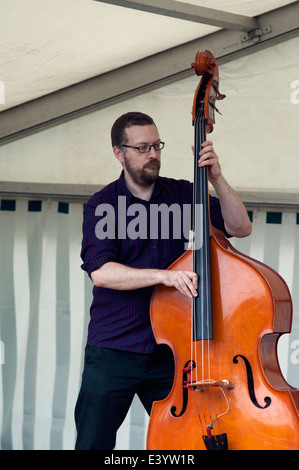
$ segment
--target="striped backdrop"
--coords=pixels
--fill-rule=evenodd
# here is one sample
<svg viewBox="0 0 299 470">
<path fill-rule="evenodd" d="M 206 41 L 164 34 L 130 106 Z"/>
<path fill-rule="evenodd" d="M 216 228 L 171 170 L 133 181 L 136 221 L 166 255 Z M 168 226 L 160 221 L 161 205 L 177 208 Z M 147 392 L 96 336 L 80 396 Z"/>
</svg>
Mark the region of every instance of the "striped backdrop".
<svg viewBox="0 0 299 470">
<path fill-rule="evenodd" d="M 73 449 L 75 440 L 73 413 L 80 384 L 92 288 L 91 282 L 80 268 L 80 251 L 83 204 L 60 202 L 49 200 L 1 200 L 0 212 L 0 443 L 1 449 Z M 295 289 L 299 279 L 299 218 L 296 213 L 267 212 L 260 210 L 251 212 L 254 230 L 250 238 L 233 241 L 237 249 L 273 267 L 283 276 L 292 291 L 294 306 L 293 330 L 291 336 L 284 335 L 279 348 L 279 356 L 283 370 L 289 382 L 299 388 L 299 291 Z M 136 399 L 118 434 L 117 449 L 144 449 L 148 419 L 138 399 Z"/>
</svg>

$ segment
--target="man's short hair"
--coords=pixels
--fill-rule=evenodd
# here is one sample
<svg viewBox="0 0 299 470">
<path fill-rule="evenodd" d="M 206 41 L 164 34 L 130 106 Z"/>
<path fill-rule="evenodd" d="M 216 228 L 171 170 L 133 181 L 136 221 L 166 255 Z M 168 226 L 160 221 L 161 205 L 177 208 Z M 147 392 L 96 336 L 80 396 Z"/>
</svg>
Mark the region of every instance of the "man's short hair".
<svg viewBox="0 0 299 470">
<path fill-rule="evenodd" d="M 111 139 L 112 147 L 116 146 L 120 146 L 127 143 L 127 136 L 125 130 L 130 127 L 135 125 L 140 126 L 151 125 L 155 125 L 155 124 L 152 118 L 146 114 L 139 112 L 129 112 L 124 114 L 117 119 L 114 123 L 111 130 Z"/>
</svg>

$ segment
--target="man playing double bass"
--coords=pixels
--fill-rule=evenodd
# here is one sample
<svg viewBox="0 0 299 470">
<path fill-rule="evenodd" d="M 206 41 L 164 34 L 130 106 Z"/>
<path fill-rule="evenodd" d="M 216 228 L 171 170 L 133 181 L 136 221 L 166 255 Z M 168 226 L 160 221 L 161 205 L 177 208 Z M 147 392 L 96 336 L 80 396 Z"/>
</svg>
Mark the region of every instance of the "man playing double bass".
<svg viewBox="0 0 299 470">
<path fill-rule="evenodd" d="M 144 113 L 130 112 L 118 118 L 112 127 L 111 136 L 114 155 L 124 167 L 119 178 L 95 194 L 87 203 L 84 213 L 82 249 L 83 268 L 92 279 L 94 285 L 82 383 L 75 410 L 77 433 L 76 449 L 114 449 L 117 431 L 125 417 L 136 393 L 149 415 L 153 401 L 160 400 L 168 395 L 172 386 L 174 370 L 172 353 L 166 345 L 157 345 L 152 332 L 149 313 L 151 296 L 154 286 L 158 284 L 175 287 L 181 294 L 191 298 L 197 295 L 198 278 L 193 271 L 166 270 L 186 249 L 185 220 L 181 217 L 181 237 L 177 237 L 177 220 L 169 210 L 169 237 L 162 233 L 161 228 L 151 227 L 152 208 L 163 207 L 180 209 L 180 214 L 184 214 L 184 208 L 192 205 L 193 191 L 192 183 L 159 176 L 162 150 L 164 146 L 153 119 Z M 246 237 L 251 233 L 251 224 L 244 206 L 223 176 L 212 142 L 207 141 L 202 144 L 198 166 L 208 166 L 209 179 L 218 197 L 210 197 L 210 215 L 212 224 L 227 236 Z M 138 211 L 143 217 L 135 218 Z"/>
</svg>

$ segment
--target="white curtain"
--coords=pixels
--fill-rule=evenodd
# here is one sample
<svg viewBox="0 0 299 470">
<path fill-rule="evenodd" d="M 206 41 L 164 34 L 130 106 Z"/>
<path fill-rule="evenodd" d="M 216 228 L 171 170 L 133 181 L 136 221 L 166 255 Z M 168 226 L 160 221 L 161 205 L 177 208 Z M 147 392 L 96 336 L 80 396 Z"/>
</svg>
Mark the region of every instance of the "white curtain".
<svg viewBox="0 0 299 470">
<path fill-rule="evenodd" d="M 80 253 L 83 204 L 59 202 L 51 200 L 34 201 L 22 200 L 2 200 L 0 214 L 0 434 L 1 449 L 73 449 L 75 440 L 74 408 L 80 384 L 89 315 L 92 285 L 88 277 L 80 268 Z M 295 287 L 299 279 L 299 223 L 297 213 L 288 212 L 271 215 L 261 210 L 253 212 L 253 233 L 250 238 L 234 241 L 237 248 L 273 267 L 284 277 L 293 293 L 294 309 L 293 333 L 281 342 L 279 355 L 284 373 L 293 385 L 299 386 L 299 294 Z M 118 434 L 117 449 L 144 449 L 148 418 L 137 398 Z"/>
</svg>

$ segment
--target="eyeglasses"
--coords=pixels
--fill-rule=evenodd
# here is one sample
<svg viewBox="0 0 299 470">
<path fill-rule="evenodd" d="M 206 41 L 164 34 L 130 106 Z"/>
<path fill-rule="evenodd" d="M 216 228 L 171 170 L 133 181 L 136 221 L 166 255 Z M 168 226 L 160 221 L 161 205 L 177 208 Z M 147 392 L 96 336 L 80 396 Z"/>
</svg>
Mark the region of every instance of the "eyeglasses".
<svg viewBox="0 0 299 470">
<path fill-rule="evenodd" d="M 119 146 L 122 147 L 131 148 L 135 149 L 139 151 L 139 153 L 146 153 L 150 151 L 152 147 L 153 147 L 155 151 L 159 151 L 163 149 L 165 145 L 165 143 L 164 142 L 160 142 L 158 143 L 149 145 L 135 146 L 126 145 L 124 144 Z"/>
</svg>

